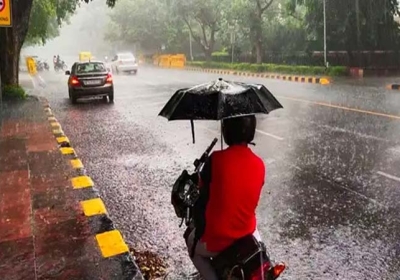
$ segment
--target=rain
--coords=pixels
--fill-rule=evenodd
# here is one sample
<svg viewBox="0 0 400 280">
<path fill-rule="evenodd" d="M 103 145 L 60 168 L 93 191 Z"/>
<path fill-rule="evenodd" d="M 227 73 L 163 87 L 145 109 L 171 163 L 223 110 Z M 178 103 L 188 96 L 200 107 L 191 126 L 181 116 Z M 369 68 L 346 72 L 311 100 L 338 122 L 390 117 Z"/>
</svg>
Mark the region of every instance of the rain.
<svg viewBox="0 0 400 280">
<path fill-rule="evenodd" d="M 210 120 L 192 117 L 199 112 L 208 110 L 212 103 L 201 103 L 197 109 L 191 102 L 192 114 L 188 119 L 169 121 L 159 113 L 177 91 L 182 99 L 190 100 L 190 89 L 210 90 L 207 85 L 222 82 L 236 86 L 241 84 L 260 85 L 279 102 L 270 109 L 258 109 L 257 128 L 252 149 L 263 161 L 266 168 L 265 182 L 257 208 L 257 227 L 273 262 L 284 262 L 287 267 L 278 279 L 376 279 L 395 280 L 400 278 L 400 108 L 399 47 L 400 37 L 397 1 L 318 0 L 223 0 L 191 1 L 175 0 L 117 0 L 114 7 L 109 7 L 105 0 L 97 0 L 86 3 L 82 2 L 55 26 L 57 34 L 25 43 L 20 54 L 19 78 L 28 93 L 46 98 L 96 186 L 116 227 L 121 231 L 146 279 L 192 279 L 195 269 L 189 257 L 183 235 L 184 231 L 171 203 L 172 186 L 183 170 L 194 171 L 193 161 L 200 156 L 216 136 L 219 140 L 214 150 L 221 150 L 221 118 Z M 70 78 L 64 71 L 72 71 L 82 52 L 91 52 L 90 62 L 104 62 L 113 84 L 113 101 L 111 95 L 71 97 Z M 49 64 L 49 70 L 43 69 L 33 76 L 28 74 L 24 59 L 31 56 Z M 258 95 L 251 97 L 246 93 L 247 103 L 257 99 L 257 106 L 235 103 L 231 107 L 251 110 L 264 104 L 268 98 L 260 94 L 263 90 L 252 88 Z M 185 55 L 185 66 L 163 65 L 162 56 Z M 122 55 L 134 54 L 135 68 L 125 68 Z M 53 60 L 58 54 L 67 66 L 55 72 Z M 195 142 L 191 133 L 194 126 Z M 193 128 L 189 119 L 195 119 Z"/>
</svg>

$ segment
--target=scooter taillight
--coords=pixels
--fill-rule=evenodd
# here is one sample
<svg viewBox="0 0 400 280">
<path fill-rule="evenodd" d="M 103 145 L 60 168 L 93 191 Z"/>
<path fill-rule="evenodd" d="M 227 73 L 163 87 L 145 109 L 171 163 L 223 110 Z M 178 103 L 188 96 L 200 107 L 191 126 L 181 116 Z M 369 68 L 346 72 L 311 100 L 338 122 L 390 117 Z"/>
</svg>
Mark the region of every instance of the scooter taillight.
<svg viewBox="0 0 400 280">
<path fill-rule="evenodd" d="M 277 279 L 283 272 L 286 268 L 286 265 L 284 263 L 280 263 L 276 265 L 272 268 L 272 273 L 273 279 Z"/>
<path fill-rule="evenodd" d="M 273 280 L 277 279 L 283 272 L 285 270 L 286 266 L 284 263 L 280 263 L 276 265 L 273 267 L 271 267 L 271 263 L 267 262 L 265 262 L 262 266 L 252 273 L 250 280 L 265 280 L 263 279 Z"/>
</svg>

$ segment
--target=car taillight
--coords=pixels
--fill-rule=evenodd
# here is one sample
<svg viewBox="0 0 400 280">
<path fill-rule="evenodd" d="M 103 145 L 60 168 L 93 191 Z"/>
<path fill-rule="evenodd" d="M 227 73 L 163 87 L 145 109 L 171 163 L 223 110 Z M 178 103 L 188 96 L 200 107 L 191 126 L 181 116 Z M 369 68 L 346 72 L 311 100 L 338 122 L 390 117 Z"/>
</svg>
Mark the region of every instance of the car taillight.
<svg viewBox="0 0 400 280">
<path fill-rule="evenodd" d="M 110 73 L 108 73 L 106 79 L 106 83 L 107 83 L 111 84 L 113 81 L 112 74 Z"/>
<path fill-rule="evenodd" d="M 74 86 L 76 86 L 80 84 L 79 80 L 76 78 L 78 77 L 72 76 L 70 80 L 70 84 Z"/>
</svg>

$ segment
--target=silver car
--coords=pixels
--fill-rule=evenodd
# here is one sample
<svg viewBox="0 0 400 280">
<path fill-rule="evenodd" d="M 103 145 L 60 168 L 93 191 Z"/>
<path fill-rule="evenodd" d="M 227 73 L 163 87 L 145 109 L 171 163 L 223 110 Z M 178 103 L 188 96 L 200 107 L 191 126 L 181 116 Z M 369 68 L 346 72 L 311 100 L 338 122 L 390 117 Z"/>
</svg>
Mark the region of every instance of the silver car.
<svg viewBox="0 0 400 280">
<path fill-rule="evenodd" d="M 112 71 L 118 74 L 122 72 L 127 72 L 135 74 L 137 74 L 138 69 L 138 65 L 135 56 L 131 53 L 117 53 L 113 58 L 111 64 Z"/>
</svg>

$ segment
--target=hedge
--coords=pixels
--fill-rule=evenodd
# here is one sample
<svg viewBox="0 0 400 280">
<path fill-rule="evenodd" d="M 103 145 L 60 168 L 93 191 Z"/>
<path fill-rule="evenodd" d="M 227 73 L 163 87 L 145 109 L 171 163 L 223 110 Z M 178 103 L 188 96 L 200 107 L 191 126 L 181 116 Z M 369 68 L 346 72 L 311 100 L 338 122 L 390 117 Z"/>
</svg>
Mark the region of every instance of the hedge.
<svg viewBox="0 0 400 280">
<path fill-rule="evenodd" d="M 203 68 L 220 69 L 225 69 L 243 71 L 261 73 L 267 72 L 274 73 L 285 74 L 308 75 L 316 75 L 339 76 L 345 76 L 348 74 L 347 67 L 341 66 L 335 66 L 327 68 L 320 66 L 300 66 L 288 65 L 266 64 L 232 63 L 211 62 L 199 61 L 188 61 L 186 64 L 187 66 Z"/>
</svg>

